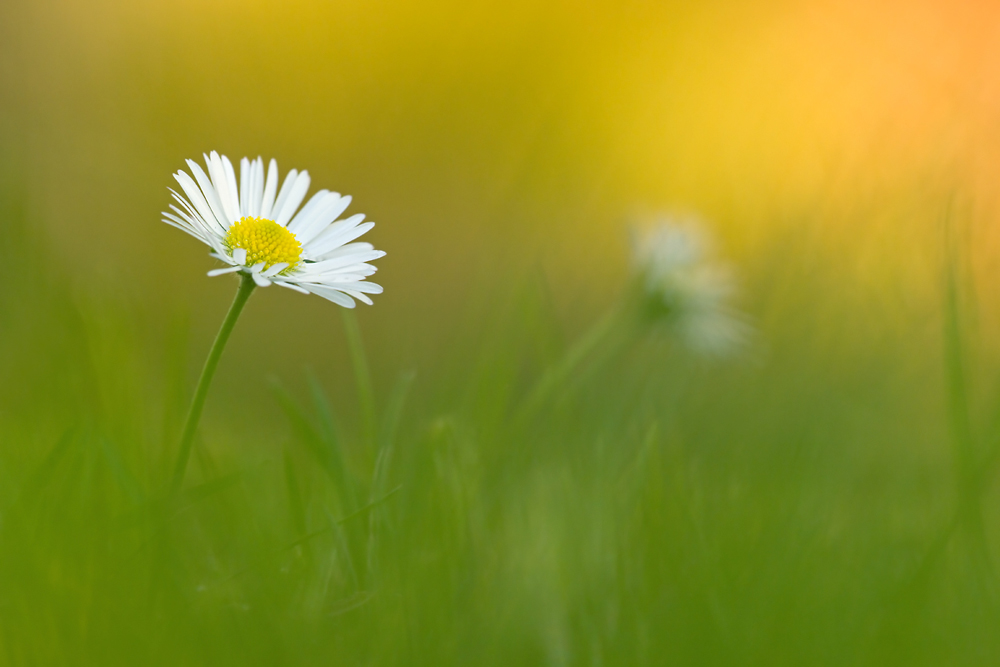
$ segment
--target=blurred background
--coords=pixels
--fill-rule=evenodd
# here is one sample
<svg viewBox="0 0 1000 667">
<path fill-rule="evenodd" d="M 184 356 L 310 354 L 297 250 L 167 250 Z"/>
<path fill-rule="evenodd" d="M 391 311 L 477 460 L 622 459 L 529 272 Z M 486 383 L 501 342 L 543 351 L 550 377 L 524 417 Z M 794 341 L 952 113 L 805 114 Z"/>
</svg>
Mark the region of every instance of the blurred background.
<svg viewBox="0 0 1000 667">
<path fill-rule="evenodd" d="M 0 15 L 0 482 L 0 664 L 768 664 L 989 664 L 1000 657 L 997 562 L 1000 517 L 992 467 L 1000 434 L 1000 235 L 995 231 L 1000 160 L 1000 8 L 986 2 L 785 0 L 662 2 L 209 1 L 5 0 Z M 234 279 L 204 277 L 215 264 L 200 243 L 160 222 L 176 170 L 210 150 L 310 171 L 313 186 L 353 195 L 352 208 L 378 223 L 365 238 L 387 252 L 375 277 L 386 293 L 347 318 L 332 303 L 277 290 L 257 290 L 231 340 L 209 398 L 185 499 L 177 506 L 161 497 L 178 433 L 201 364 L 236 288 Z M 642 339 L 562 383 L 541 411 L 523 409 L 523 396 L 629 288 L 629 229 L 664 212 L 696 213 L 739 278 L 737 305 L 757 331 L 742 356 L 724 361 L 701 359 L 669 341 Z"/>
</svg>

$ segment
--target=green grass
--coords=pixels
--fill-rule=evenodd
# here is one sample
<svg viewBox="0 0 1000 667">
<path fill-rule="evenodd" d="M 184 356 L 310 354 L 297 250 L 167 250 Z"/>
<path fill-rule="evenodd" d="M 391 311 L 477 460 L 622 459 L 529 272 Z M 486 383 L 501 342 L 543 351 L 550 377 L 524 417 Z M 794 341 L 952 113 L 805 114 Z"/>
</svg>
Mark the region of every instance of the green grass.
<svg viewBox="0 0 1000 667">
<path fill-rule="evenodd" d="M 748 287 L 762 333 L 748 359 L 729 364 L 700 362 L 666 339 L 647 336 L 590 357 L 567 374 L 560 370 L 574 339 L 551 311 L 543 282 L 522 276 L 515 291 L 486 295 L 497 306 L 488 318 L 457 333 L 451 364 L 373 375 L 365 352 L 363 314 L 344 317 L 356 400 L 329 391 L 344 380 L 295 371 L 261 381 L 259 393 L 276 410 L 255 412 L 238 428 L 224 396 L 211 399 L 182 492 L 173 499 L 167 491 L 183 417 L 193 388 L 188 369 L 208 351 L 190 349 L 185 318 L 152 336 L 129 300 L 67 289 L 56 270 L 35 276 L 42 249 L 28 234 L 15 197 L 2 201 L 4 280 L 0 303 L 0 665 L 72 665 L 987 665 L 1000 660 L 1000 612 L 992 550 L 997 528 L 996 495 L 990 483 L 997 431 L 987 399 L 969 396 L 982 369 L 971 363 L 959 247 L 946 265 L 933 333 L 833 322 L 829 303 L 805 294 L 824 289 L 820 280 L 797 285 L 794 302 L 810 306 L 768 315 L 768 298 L 790 278 L 767 270 L 750 276 Z M 218 370 L 242 362 L 230 352 Z"/>
</svg>

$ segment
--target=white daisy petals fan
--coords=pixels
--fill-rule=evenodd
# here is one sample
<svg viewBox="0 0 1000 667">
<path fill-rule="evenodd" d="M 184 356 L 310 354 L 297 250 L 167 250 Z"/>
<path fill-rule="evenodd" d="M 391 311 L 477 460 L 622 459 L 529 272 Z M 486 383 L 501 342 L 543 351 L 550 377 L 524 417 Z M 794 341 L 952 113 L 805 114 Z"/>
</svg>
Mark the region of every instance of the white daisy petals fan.
<svg viewBox="0 0 1000 667">
<path fill-rule="evenodd" d="M 243 158 L 240 163 L 239 180 L 229 159 L 214 152 L 205 156 L 206 170 L 192 160 L 186 161 L 191 173 L 179 171 L 174 175 L 183 193 L 170 189 L 175 202 L 162 220 L 196 238 L 212 248 L 211 255 L 228 266 L 207 272 L 209 276 L 238 272 L 249 274 L 257 286 L 266 287 L 273 283 L 303 293 L 315 294 L 347 308 L 353 308 L 356 300 L 371 305 L 369 294 L 381 294 L 382 286 L 365 280 L 377 271 L 369 262 L 386 255 L 369 243 L 355 241 L 375 225 L 360 214 L 338 219 L 351 203 L 351 197 L 326 190 L 317 191 L 301 208 L 310 184 L 309 172 L 292 169 L 279 189 L 277 163 L 272 158 L 265 173 L 263 160 Z"/>
</svg>

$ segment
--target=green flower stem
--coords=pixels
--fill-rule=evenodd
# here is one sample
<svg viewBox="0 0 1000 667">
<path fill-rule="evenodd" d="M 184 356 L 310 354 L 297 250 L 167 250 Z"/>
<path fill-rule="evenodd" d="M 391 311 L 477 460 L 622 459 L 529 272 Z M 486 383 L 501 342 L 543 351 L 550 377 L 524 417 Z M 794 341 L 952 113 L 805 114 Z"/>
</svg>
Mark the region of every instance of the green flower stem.
<svg viewBox="0 0 1000 667">
<path fill-rule="evenodd" d="M 365 438 L 370 445 L 375 444 L 377 427 L 373 384 L 361 333 L 356 315 L 352 310 L 342 309 L 342 314 L 348 346 L 355 374 L 358 394 L 362 415 Z"/>
<path fill-rule="evenodd" d="M 234 300 L 213 344 L 201 373 L 181 437 L 180 446 L 170 486 L 170 491 L 172 495 L 179 491 L 184 477 L 195 434 L 213 376 L 229 337 L 242 310 L 256 285 L 252 277 L 244 273 L 241 277 L 241 282 Z"/>
<path fill-rule="evenodd" d="M 599 320 L 571 347 L 567 351 L 557 364 L 548 370 L 527 394 L 526 398 L 514 419 L 514 423 L 523 423 L 535 416 L 557 389 L 566 382 L 576 369 L 594 353 L 596 349 L 609 340 L 620 323 L 624 308 L 617 306 L 610 310 Z"/>
</svg>

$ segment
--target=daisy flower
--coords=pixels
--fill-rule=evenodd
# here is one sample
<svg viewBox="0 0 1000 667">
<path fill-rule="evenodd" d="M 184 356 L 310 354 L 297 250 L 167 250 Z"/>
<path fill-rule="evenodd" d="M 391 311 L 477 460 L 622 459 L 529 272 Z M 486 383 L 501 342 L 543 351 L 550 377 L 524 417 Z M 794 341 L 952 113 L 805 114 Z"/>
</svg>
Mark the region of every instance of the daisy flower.
<svg viewBox="0 0 1000 667">
<path fill-rule="evenodd" d="M 633 269 L 638 274 L 645 299 L 645 312 L 650 319 L 668 324 L 690 348 L 711 356 L 726 356 L 744 345 L 751 329 L 739 313 L 728 304 L 735 292 L 735 282 L 729 266 L 712 259 L 710 239 L 704 229 L 694 219 L 681 222 L 667 219 L 633 235 Z"/>
<path fill-rule="evenodd" d="M 163 221 L 197 238 L 211 248 L 211 255 L 228 266 L 208 272 L 210 276 L 239 272 L 242 276 L 239 289 L 213 344 L 202 370 L 181 436 L 180 445 L 170 485 L 172 495 L 181 489 L 196 430 L 213 376 L 233 328 L 254 289 L 274 284 L 306 294 L 313 293 L 344 307 L 353 309 L 356 300 L 371 304 L 368 294 L 381 294 L 382 287 L 365 280 L 377 271 L 369 262 L 385 255 L 368 243 L 354 241 L 374 226 L 360 214 L 337 220 L 351 202 L 351 197 L 321 189 L 300 209 L 311 182 L 307 171 L 290 170 L 280 188 L 276 160 L 270 160 L 266 175 L 262 158 L 241 160 L 239 185 L 230 159 L 213 152 L 205 157 L 207 172 L 191 159 L 186 162 L 192 174 L 180 170 L 174 176 L 184 194 L 171 190 L 177 205 L 170 205 L 171 212 L 163 212 Z"/>
<path fill-rule="evenodd" d="M 377 270 L 369 262 L 385 255 L 368 243 L 354 241 L 375 225 L 364 221 L 364 213 L 336 220 L 350 205 L 351 197 L 323 189 L 317 192 L 300 208 L 310 185 L 308 172 L 291 169 L 280 188 L 277 163 L 272 158 L 265 173 L 263 159 L 241 159 L 238 184 L 235 170 L 228 158 L 214 151 L 205 156 L 207 172 L 194 160 L 186 160 L 191 174 L 179 170 L 174 176 L 184 194 L 170 190 L 176 202 L 164 216 L 163 221 L 197 238 L 211 248 L 211 256 L 229 266 L 209 271 L 209 277 L 239 271 L 249 276 L 257 286 L 265 287 L 274 284 L 306 294 L 313 293 L 346 308 L 354 308 L 356 300 L 371 304 L 368 294 L 381 294 L 381 286 L 365 280 Z"/>
<path fill-rule="evenodd" d="M 729 267 L 711 258 L 709 238 L 704 229 L 694 220 L 679 222 L 664 218 L 632 235 L 632 266 L 635 277 L 625 295 L 602 318 L 598 320 L 540 377 L 523 402 L 514 421 L 522 423 L 536 415 L 561 388 L 572 385 L 572 374 L 596 356 L 597 361 L 612 359 L 612 354 L 596 354 L 601 349 L 612 351 L 634 340 L 633 335 L 644 333 L 654 326 L 671 333 L 696 352 L 719 358 L 737 352 L 749 340 L 752 329 L 743 315 L 728 304 L 736 288 Z"/>
</svg>

